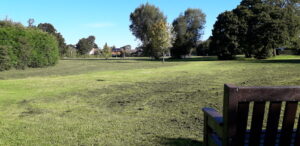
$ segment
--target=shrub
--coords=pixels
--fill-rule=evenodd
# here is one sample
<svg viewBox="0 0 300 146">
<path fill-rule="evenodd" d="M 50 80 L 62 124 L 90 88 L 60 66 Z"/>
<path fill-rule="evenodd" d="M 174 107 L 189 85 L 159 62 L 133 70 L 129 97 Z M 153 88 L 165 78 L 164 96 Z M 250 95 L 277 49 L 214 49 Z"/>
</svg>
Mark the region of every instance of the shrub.
<svg viewBox="0 0 300 146">
<path fill-rule="evenodd" d="M 6 22 L 0 21 L 0 46 L 2 46 L 1 51 L 1 58 L 6 58 L 6 65 L 1 63 L 1 67 L 4 71 L 12 67 L 19 69 L 23 69 L 27 67 L 42 67 L 46 66 L 53 65 L 57 62 L 59 58 L 58 45 L 57 41 L 54 36 L 35 28 L 27 28 L 17 23 L 10 22 L 4 21 Z M 2 47 L 4 46 L 10 46 L 8 47 Z"/>
<path fill-rule="evenodd" d="M 8 50 L 7 48 L 9 47 L 5 46 L 0 46 L 0 71 L 2 71 L 7 70 L 11 68 L 10 59 L 8 54 Z"/>
</svg>

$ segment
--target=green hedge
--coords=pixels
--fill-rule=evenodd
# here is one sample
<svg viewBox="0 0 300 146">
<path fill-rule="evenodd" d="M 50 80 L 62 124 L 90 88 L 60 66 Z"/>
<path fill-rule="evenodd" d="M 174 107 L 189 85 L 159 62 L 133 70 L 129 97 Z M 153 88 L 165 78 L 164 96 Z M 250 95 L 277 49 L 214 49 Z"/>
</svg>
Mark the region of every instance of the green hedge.
<svg viewBox="0 0 300 146">
<path fill-rule="evenodd" d="M 6 70 L 12 67 L 19 69 L 23 69 L 27 67 L 41 67 L 48 66 L 56 64 L 59 58 L 58 43 L 55 37 L 51 35 L 36 28 L 27 28 L 19 24 L 11 22 L 4 21 L 0 21 L 0 70 Z"/>
</svg>

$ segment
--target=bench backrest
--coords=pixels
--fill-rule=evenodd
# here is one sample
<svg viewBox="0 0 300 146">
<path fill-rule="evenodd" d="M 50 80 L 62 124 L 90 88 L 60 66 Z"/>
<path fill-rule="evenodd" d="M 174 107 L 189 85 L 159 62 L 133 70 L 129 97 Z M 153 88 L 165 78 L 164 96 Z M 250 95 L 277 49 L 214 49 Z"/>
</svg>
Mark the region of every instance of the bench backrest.
<svg viewBox="0 0 300 146">
<path fill-rule="evenodd" d="M 224 103 L 223 107 L 224 127 L 224 131 L 223 144 L 228 146 L 235 145 L 244 145 L 246 142 L 250 145 L 259 145 L 263 139 L 265 145 L 273 145 L 276 143 L 280 143 L 280 145 L 290 145 L 292 142 L 296 145 L 300 145 L 300 124 L 299 113 L 297 113 L 298 103 L 300 100 L 300 87 L 238 87 L 225 84 L 224 91 Z"/>
</svg>

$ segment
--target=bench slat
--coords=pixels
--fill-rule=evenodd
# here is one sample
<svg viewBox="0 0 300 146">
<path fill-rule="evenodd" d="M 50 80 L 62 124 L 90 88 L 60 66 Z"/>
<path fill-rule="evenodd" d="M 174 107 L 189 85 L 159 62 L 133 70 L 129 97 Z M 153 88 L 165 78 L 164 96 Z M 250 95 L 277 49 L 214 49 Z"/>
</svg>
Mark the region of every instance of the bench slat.
<svg viewBox="0 0 300 146">
<path fill-rule="evenodd" d="M 238 124 L 237 129 L 237 145 L 244 145 L 246 132 L 247 126 L 248 117 L 249 107 L 249 102 L 241 102 L 243 103 L 239 103 L 238 108 L 238 121 L 240 121 L 236 124 Z"/>
<path fill-rule="evenodd" d="M 251 124 L 250 135 L 250 146 L 255 146 L 259 145 L 260 141 L 260 137 L 262 130 L 263 121 L 264 115 L 265 106 L 265 102 L 254 102 L 253 112 Z"/>
<path fill-rule="evenodd" d="M 272 87 L 239 87 L 232 85 L 225 84 L 226 87 L 237 91 L 237 97 L 239 101 L 243 102 L 262 101 L 300 101 L 300 86 L 296 86 Z"/>
<path fill-rule="evenodd" d="M 296 101 L 289 101 L 291 102 L 286 102 L 286 105 L 283 120 L 282 127 L 282 131 L 280 139 L 280 145 L 290 145 L 292 137 L 291 138 L 292 134 L 295 120 L 295 116 L 297 109 L 298 102 Z"/>
<path fill-rule="evenodd" d="M 278 125 L 280 116 L 281 106 L 282 102 L 271 102 L 269 108 L 267 124 L 265 141 L 265 145 L 272 146 L 274 146 L 276 142 L 276 138 L 278 130 Z"/>
<path fill-rule="evenodd" d="M 203 111 L 205 115 L 206 120 L 205 122 L 206 126 L 208 126 L 212 129 L 217 133 L 219 137 L 223 137 L 223 130 L 222 132 L 223 128 L 222 126 L 223 124 L 223 116 L 216 111 L 215 109 L 209 108 L 203 108 Z"/>
</svg>

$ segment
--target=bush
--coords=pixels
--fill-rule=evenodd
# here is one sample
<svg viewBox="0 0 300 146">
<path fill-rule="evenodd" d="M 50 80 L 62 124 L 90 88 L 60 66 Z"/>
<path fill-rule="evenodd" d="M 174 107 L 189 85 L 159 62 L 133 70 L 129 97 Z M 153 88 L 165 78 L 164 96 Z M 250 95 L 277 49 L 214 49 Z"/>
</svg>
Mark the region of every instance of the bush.
<svg viewBox="0 0 300 146">
<path fill-rule="evenodd" d="M 27 28 L 17 23 L 10 22 L 4 21 L 6 22 L 0 21 L 0 46 L 2 46 L 0 49 L 1 53 L 0 54 L 0 58 L 7 61 L 5 63 L 1 63 L 0 68 L 5 71 L 11 67 L 18 69 L 23 69 L 27 67 L 41 67 L 53 65 L 57 62 L 59 58 L 58 45 L 57 41 L 54 36 L 35 28 Z M 4 47 L 8 45 L 10 47 Z"/>
<path fill-rule="evenodd" d="M 11 68 L 10 59 L 8 54 L 8 50 L 7 48 L 9 47 L 5 46 L 0 46 L 0 71 L 2 71 L 7 70 Z"/>
</svg>

